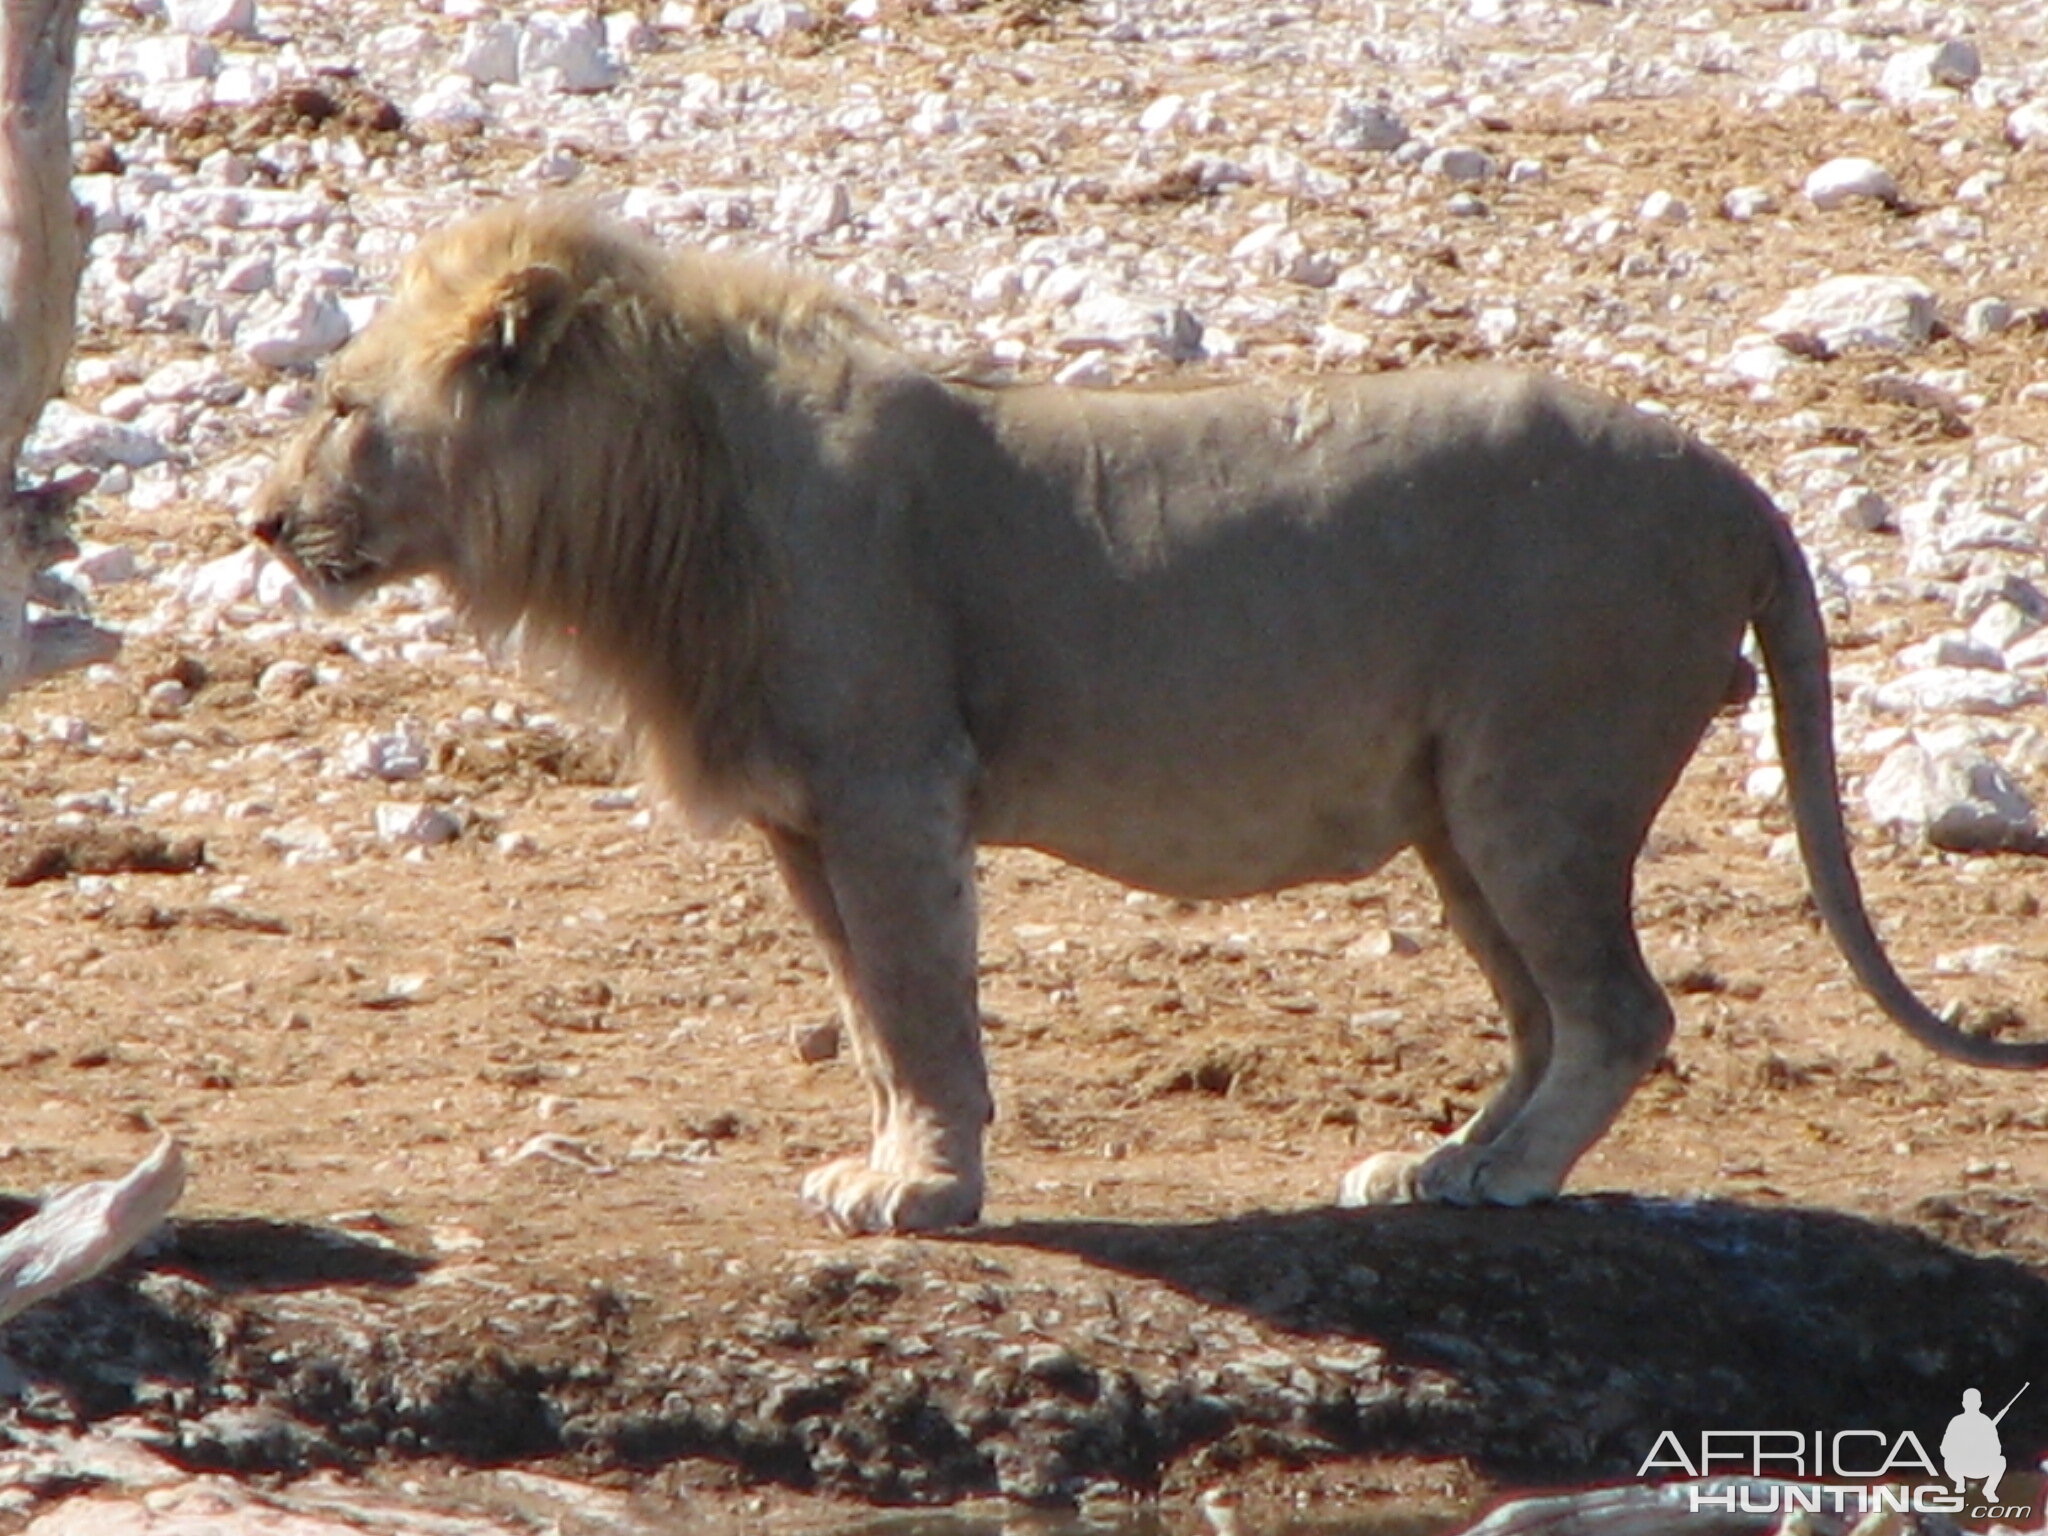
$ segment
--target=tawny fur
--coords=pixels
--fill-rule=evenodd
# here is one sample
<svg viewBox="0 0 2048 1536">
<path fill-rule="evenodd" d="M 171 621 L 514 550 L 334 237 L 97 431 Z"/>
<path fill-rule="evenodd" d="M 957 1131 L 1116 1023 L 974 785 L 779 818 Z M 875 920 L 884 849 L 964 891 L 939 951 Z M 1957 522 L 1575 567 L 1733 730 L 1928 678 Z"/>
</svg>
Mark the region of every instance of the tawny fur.
<svg viewBox="0 0 2048 1536">
<path fill-rule="evenodd" d="M 763 266 L 663 250 L 582 210 L 506 207 L 429 238 L 407 264 L 392 302 L 329 368 L 321 405 L 279 463 L 257 529 L 330 602 L 419 571 L 443 576 L 483 627 L 540 642 L 626 706 L 688 804 L 757 825 L 829 958 L 876 1109 L 871 1148 L 813 1173 L 805 1194 L 841 1228 L 892 1231 L 970 1221 L 980 1208 L 989 1099 L 976 1007 L 973 849 L 978 842 L 1034 845 L 1135 884 L 1188 896 L 1235 896 L 1367 874 L 1404 846 L 1418 850 L 1507 1014 L 1514 1050 L 1506 1083 L 1459 1134 L 1427 1153 L 1382 1154 L 1346 1176 L 1345 1199 L 1516 1202 L 1551 1196 L 1665 1049 L 1672 1011 L 1644 965 L 1630 919 L 1633 860 L 1713 711 L 1749 681 L 1738 647 L 1753 629 L 1771 677 L 1793 810 L 1818 907 L 1860 981 L 1912 1035 L 1942 1053 L 1992 1066 L 2048 1066 L 2048 1046 L 1964 1037 L 1912 994 L 1885 957 L 1860 902 L 1837 798 L 1824 635 L 1806 567 L 1784 521 L 1733 464 L 1661 421 L 1560 382 L 1486 368 L 1149 392 L 975 387 L 923 371 L 831 288 Z"/>
</svg>

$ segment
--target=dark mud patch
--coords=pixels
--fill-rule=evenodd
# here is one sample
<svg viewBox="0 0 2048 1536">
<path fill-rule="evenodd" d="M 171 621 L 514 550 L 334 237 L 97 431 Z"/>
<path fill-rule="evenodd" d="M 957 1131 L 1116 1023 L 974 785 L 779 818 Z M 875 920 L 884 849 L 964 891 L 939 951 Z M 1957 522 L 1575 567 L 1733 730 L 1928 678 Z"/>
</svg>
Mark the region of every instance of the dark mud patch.
<svg viewBox="0 0 2048 1536">
<path fill-rule="evenodd" d="M 480 1466 L 543 1460 L 594 1475 L 657 1471 L 911 1505 L 997 1494 L 1048 1507 L 1104 1496 L 1146 1498 L 1193 1480 L 1341 1461 L 1455 1459 L 1496 1483 L 1549 1484 L 1632 1477 L 1662 1431 L 1877 1427 L 1934 1445 L 1966 1386 L 2003 1400 L 2020 1381 L 2048 1379 L 2048 1280 L 2019 1263 L 1957 1251 L 1919 1233 L 1826 1213 L 1609 1199 L 1523 1211 L 1305 1212 L 1196 1223 L 1031 1222 L 932 1240 L 864 1244 L 794 1255 L 714 1301 L 684 1302 L 628 1282 L 510 1291 L 478 1263 L 435 1265 L 406 1241 L 251 1221 L 182 1222 L 154 1258 L 18 1319 L 3 1344 L 30 1387 L 9 1415 L 17 1424 L 76 1427 L 117 1415 L 141 1421 L 156 1448 L 184 1466 L 282 1473 L 427 1457 Z M 2014 1465 L 2048 1447 L 2048 1404 L 2023 1398 L 2003 1427 Z"/>
</svg>

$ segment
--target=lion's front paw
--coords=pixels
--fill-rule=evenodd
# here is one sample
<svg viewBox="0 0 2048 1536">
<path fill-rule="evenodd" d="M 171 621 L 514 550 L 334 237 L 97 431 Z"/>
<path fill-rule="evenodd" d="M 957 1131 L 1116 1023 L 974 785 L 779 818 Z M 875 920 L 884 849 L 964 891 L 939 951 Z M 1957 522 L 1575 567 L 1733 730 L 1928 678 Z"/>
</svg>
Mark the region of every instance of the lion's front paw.
<svg viewBox="0 0 2048 1536">
<path fill-rule="evenodd" d="M 1416 1187 L 1416 1176 L 1425 1154 L 1383 1151 L 1350 1168 L 1339 1182 L 1338 1203 L 1342 1208 L 1413 1203 L 1420 1199 Z"/>
<path fill-rule="evenodd" d="M 973 1224 L 979 1217 L 983 1190 L 980 1180 L 952 1174 L 916 1177 L 877 1170 L 862 1156 L 839 1159 L 812 1171 L 801 1186 L 804 1204 L 821 1213 L 837 1232 L 848 1234 L 926 1231 Z"/>
<path fill-rule="evenodd" d="M 1557 1184 L 1517 1168 L 1492 1145 L 1475 1145 L 1449 1141 L 1426 1153 L 1386 1152 L 1374 1155 L 1347 1171 L 1339 1185 L 1338 1204 L 1345 1207 L 1421 1203 L 1459 1206 L 1494 1205 L 1521 1205 L 1555 1196 Z"/>
</svg>

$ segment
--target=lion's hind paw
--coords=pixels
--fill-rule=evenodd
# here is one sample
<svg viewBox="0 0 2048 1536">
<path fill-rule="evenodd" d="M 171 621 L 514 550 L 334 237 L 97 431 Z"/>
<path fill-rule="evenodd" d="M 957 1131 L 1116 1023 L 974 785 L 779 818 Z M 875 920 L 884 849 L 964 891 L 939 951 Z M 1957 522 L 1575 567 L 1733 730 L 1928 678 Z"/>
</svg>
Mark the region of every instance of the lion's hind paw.
<svg viewBox="0 0 2048 1536">
<path fill-rule="evenodd" d="M 801 1194 L 806 1206 L 822 1214 L 833 1229 L 843 1235 L 904 1233 L 970 1225 L 979 1219 L 982 1191 L 980 1183 L 954 1174 L 914 1177 L 878 1170 L 861 1157 L 842 1158 L 813 1170 L 804 1181 Z"/>
</svg>

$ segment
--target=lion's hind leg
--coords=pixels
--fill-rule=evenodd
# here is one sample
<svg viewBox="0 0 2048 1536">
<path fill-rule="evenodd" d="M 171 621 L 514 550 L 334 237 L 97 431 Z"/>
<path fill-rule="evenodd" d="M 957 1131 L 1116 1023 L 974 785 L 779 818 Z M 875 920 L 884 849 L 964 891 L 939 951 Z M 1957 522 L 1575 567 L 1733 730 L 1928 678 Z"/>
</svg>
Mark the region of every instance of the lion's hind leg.
<svg viewBox="0 0 2048 1536">
<path fill-rule="evenodd" d="M 1476 1113 L 1446 1143 L 1478 1146 L 1494 1140 L 1524 1108 L 1549 1065 L 1552 1049 L 1552 1026 L 1548 1002 L 1478 884 L 1445 833 L 1417 840 L 1416 848 L 1437 885 L 1449 923 L 1488 979 L 1511 1034 L 1510 1074 Z M 1340 1183 L 1339 1204 L 1347 1206 L 1399 1203 L 1416 1199 L 1416 1173 L 1431 1153 L 1387 1151 L 1372 1156 L 1349 1170 Z"/>
<path fill-rule="evenodd" d="M 855 819 L 843 831 L 814 838 L 772 829 L 767 834 L 786 884 L 822 943 L 842 1000 L 842 1013 L 873 1102 L 872 1140 L 866 1154 L 838 1159 L 812 1171 L 803 1183 L 803 1199 L 841 1232 L 900 1232 L 963 1225 L 978 1219 L 983 1193 L 982 1143 L 991 1105 L 979 1035 L 971 848 L 955 825 L 909 811 Z"/>
<path fill-rule="evenodd" d="M 1511 814 L 1478 820 L 1479 829 L 1457 844 L 1457 858 L 1480 901 L 1461 892 L 1453 861 L 1440 861 L 1449 911 L 1511 1010 L 1522 1009 L 1515 1067 L 1502 1092 L 1464 1132 L 1417 1159 L 1369 1161 L 1346 1177 L 1342 1197 L 1357 1204 L 1413 1200 L 1457 1204 L 1520 1204 L 1555 1196 L 1577 1159 L 1605 1132 L 1663 1053 L 1673 1028 L 1673 1010 L 1643 961 L 1630 916 L 1630 880 L 1639 831 L 1610 807 L 1587 812 L 1567 837 L 1537 835 Z M 1550 1024 L 1547 1053 L 1539 1053 L 1530 1038 L 1531 1003 L 1519 995 L 1525 981 L 1539 991 Z"/>
</svg>

